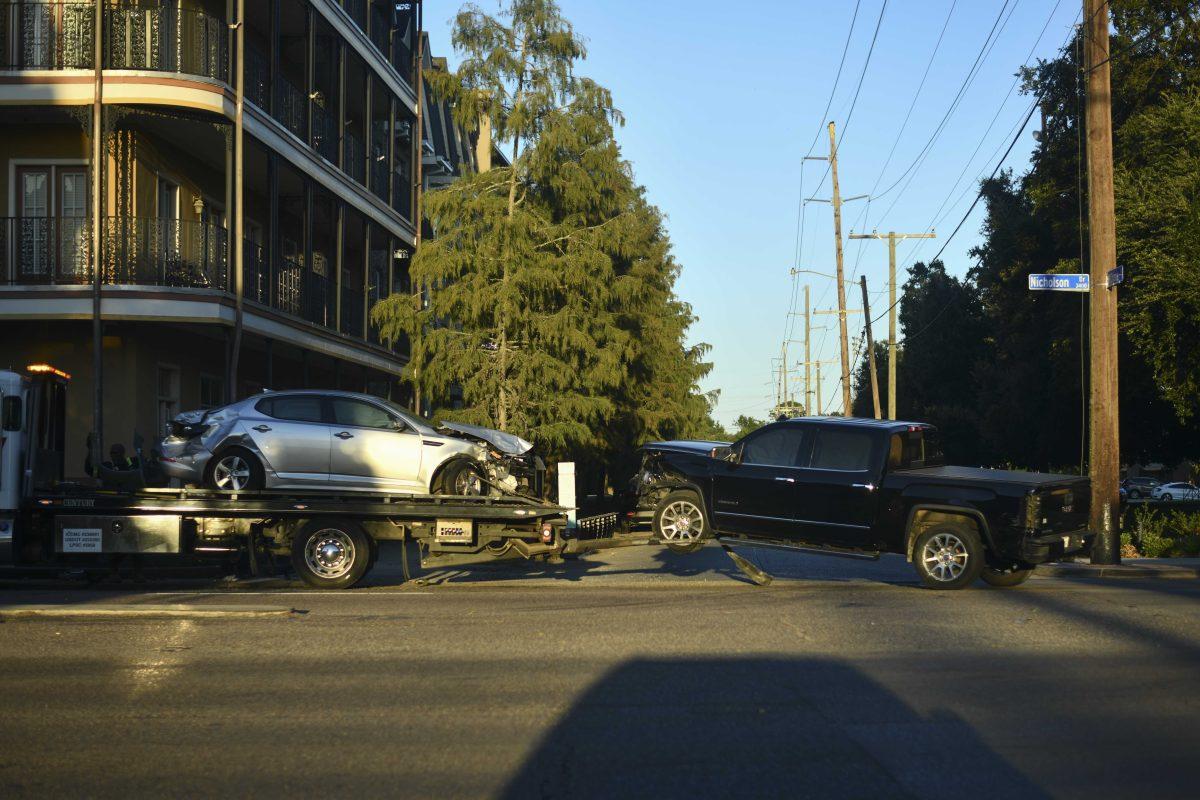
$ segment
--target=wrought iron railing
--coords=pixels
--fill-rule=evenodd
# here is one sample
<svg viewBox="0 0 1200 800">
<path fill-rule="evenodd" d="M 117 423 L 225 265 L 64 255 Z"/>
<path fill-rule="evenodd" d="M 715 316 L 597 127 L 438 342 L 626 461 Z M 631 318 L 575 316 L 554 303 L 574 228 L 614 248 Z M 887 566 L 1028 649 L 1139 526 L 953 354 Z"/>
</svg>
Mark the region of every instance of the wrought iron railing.
<svg viewBox="0 0 1200 800">
<path fill-rule="evenodd" d="M 28 0 L 22 2 L 0 2 L 0 69 L 88 69 L 93 68 L 95 4 L 85 2 L 35 2 Z"/>
<path fill-rule="evenodd" d="M 133 217 L 108 217 L 105 222 L 102 274 L 105 283 L 218 289 L 225 290 L 228 284 L 227 238 L 225 228 L 216 224 L 191 221 Z"/>
<path fill-rule="evenodd" d="M 342 166 L 343 171 L 361 184 L 365 184 L 366 179 L 365 148 L 362 140 L 347 131 L 344 138 L 343 149 L 344 162 Z"/>
<path fill-rule="evenodd" d="M 245 82 L 245 91 L 247 99 L 265 111 L 270 111 L 270 72 L 268 58 L 258 49 L 247 44 L 245 51 L 246 59 Z"/>
<path fill-rule="evenodd" d="M 264 247 L 246 238 L 243 244 L 243 298 L 264 305 L 270 304 L 269 283 L 270 279 L 268 265 L 266 261 Z"/>
<path fill-rule="evenodd" d="M 332 164 L 336 165 L 338 161 L 337 123 L 335 117 L 324 108 L 316 103 L 312 104 L 312 147 Z"/>
<path fill-rule="evenodd" d="M 109 217 L 104 220 L 104 238 L 101 278 L 105 284 L 125 284 L 224 289 L 227 283 L 226 230 L 219 225 L 190 221 L 121 217 Z M 10 217 L 0 219 L 0 273 L 9 284 L 79 284 L 92 282 L 91 221 L 83 217 Z"/>
<path fill-rule="evenodd" d="M 71 284 L 88 283 L 91 279 L 91 226 L 87 217 L 9 217 L 0 219 L 0 274 L 6 282 L 18 284 Z"/>
<path fill-rule="evenodd" d="M 203 76 L 222 81 L 228 81 L 228 47 L 227 28 L 223 21 L 203 12 L 172 7 L 141 7 L 124 5 L 106 8 L 104 39 L 106 66 L 113 69 L 133 69 L 182 73 Z"/>
<path fill-rule="evenodd" d="M 276 106 L 273 116 L 290 131 L 297 136 L 304 139 L 305 133 L 308 100 L 304 92 L 293 84 L 283 74 L 278 74 L 275 86 L 276 92 Z"/>
</svg>

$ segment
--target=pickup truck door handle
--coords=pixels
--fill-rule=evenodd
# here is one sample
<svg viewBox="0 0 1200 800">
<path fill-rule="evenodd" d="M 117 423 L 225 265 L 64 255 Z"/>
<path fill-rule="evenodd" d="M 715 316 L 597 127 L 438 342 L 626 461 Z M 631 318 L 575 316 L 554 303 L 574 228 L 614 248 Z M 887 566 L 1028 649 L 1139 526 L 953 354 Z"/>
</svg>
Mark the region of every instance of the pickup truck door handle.
<svg viewBox="0 0 1200 800">
<path fill-rule="evenodd" d="M 253 430 L 262 433 L 268 432 L 272 430 L 271 427 L 263 424 L 261 424 L 254 427 Z"/>
<path fill-rule="evenodd" d="M 791 477 L 776 476 L 773 480 L 786 482 L 790 483 L 794 483 L 795 479 Z"/>
<path fill-rule="evenodd" d="M 873 491 L 876 488 L 874 484 L 868 483 L 866 484 L 858 483 L 851 484 L 852 488 L 856 488 L 865 489 L 869 491 Z"/>
<path fill-rule="evenodd" d="M 347 439 L 353 438 L 353 434 L 346 431 L 342 431 L 335 434 L 334 435 L 339 438 L 345 440 L 349 440 Z"/>
</svg>

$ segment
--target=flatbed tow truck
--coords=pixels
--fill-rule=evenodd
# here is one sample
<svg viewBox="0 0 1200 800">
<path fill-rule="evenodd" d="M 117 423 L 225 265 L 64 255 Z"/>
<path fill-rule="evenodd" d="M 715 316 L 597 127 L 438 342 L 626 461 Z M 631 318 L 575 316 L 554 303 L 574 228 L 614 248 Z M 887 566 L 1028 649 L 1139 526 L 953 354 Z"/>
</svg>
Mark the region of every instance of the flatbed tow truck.
<svg viewBox="0 0 1200 800">
<path fill-rule="evenodd" d="M 422 568 L 458 567 L 509 559 L 542 559 L 553 562 L 592 550 L 638 544 L 661 544 L 647 534 L 628 531 L 614 512 L 575 520 L 570 506 L 515 494 L 477 497 L 325 491 L 298 492 L 264 490 L 235 493 L 193 489 L 145 489 L 141 474 L 98 466 L 101 488 L 63 482 L 65 395 L 70 376 L 48 365 L 31 365 L 25 374 L 0 370 L 0 563 L 25 568 L 100 569 L 125 555 L 166 554 L 195 559 L 244 554 L 251 574 L 258 574 L 261 559 L 288 555 L 293 571 L 308 585 L 329 589 L 349 588 L 359 582 L 374 565 L 381 540 L 416 541 Z M 769 582 L 770 578 L 726 548 L 732 559 L 758 584 Z"/>
</svg>

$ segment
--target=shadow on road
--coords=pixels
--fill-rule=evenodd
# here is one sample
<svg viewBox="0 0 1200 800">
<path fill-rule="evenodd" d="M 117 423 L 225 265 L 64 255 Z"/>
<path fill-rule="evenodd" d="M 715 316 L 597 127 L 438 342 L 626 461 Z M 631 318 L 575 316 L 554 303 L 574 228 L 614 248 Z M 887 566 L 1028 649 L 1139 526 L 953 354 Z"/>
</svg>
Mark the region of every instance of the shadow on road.
<svg viewBox="0 0 1200 800">
<path fill-rule="evenodd" d="M 844 662 L 813 659 L 747 658 L 743 659 L 635 660 L 615 668 L 586 691 L 544 737 L 500 795 L 505 798 L 718 797 L 809 797 L 1036 798 L 1048 796 L 986 745 L 971 726 L 948 709 L 924 716 Z"/>
</svg>

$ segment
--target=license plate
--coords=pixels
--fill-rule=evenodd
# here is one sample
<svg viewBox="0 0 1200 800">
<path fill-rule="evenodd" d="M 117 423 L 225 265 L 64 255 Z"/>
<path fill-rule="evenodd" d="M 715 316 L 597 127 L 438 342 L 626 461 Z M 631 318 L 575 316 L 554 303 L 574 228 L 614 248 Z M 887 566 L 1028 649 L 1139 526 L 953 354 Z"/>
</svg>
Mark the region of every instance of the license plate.
<svg viewBox="0 0 1200 800">
<path fill-rule="evenodd" d="M 471 520 L 444 520 L 438 519 L 435 534 L 435 540 L 444 543 L 455 543 L 470 544 L 473 540 L 473 524 Z"/>
<path fill-rule="evenodd" d="M 102 553 L 102 528 L 62 528 L 62 553 Z"/>
</svg>

